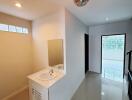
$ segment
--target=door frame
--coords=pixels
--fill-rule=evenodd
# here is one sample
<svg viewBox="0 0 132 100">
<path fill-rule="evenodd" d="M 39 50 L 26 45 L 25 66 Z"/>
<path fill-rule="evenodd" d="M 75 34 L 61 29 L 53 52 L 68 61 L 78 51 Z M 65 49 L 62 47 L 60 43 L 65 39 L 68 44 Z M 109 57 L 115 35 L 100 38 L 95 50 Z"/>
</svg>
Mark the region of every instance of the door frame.
<svg viewBox="0 0 132 100">
<path fill-rule="evenodd" d="M 126 57 L 125 59 L 126 51 L 126 33 L 121 33 L 123 34 L 111 34 L 105 35 L 101 35 L 101 61 L 100 74 L 102 74 L 102 42 L 103 36 L 109 36 L 120 35 L 124 35 L 125 36 L 124 40 L 125 38 L 124 43 L 124 55 L 123 68 L 123 79 L 125 75 L 125 65 Z"/>
<path fill-rule="evenodd" d="M 84 47 L 84 57 L 85 57 L 85 74 L 89 71 L 89 34 L 86 34 L 86 33 L 84 34 L 84 45 L 85 47 Z M 86 43 L 86 42 L 88 42 Z M 86 45 L 87 44 L 87 45 Z"/>
</svg>

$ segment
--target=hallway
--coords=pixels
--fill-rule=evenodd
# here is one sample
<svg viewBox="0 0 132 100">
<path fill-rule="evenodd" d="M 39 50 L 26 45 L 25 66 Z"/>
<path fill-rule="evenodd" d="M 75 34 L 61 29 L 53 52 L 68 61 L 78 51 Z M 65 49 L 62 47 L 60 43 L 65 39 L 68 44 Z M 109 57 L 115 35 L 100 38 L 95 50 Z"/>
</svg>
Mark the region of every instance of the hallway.
<svg viewBox="0 0 132 100">
<path fill-rule="evenodd" d="M 101 78 L 101 75 L 89 72 L 81 85 L 73 97 L 72 100 L 129 100 L 127 96 L 127 84 L 125 80 L 123 81 L 125 82 L 121 83 L 105 79 Z"/>
</svg>

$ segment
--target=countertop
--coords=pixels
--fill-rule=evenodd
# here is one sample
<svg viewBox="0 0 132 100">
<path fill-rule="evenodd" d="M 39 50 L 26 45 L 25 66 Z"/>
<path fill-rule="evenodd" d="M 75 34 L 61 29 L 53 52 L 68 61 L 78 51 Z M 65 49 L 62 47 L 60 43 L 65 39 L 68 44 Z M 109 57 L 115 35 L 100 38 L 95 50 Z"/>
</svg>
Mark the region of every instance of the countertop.
<svg viewBox="0 0 132 100">
<path fill-rule="evenodd" d="M 56 77 L 54 79 L 48 80 L 41 80 L 38 78 L 41 74 L 46 73 L 48 73 L 51 68 L 48 68 L 44 69 L 40 71 L 28 76 L 28 78 L 29 80 L 34 82 L 44 87 L 45 88 L 49 88 L 62 78 L 64 77 L 64 73 L 63 70 L 60 70 L 52 68 L 56 73 Z"/>
</svg>

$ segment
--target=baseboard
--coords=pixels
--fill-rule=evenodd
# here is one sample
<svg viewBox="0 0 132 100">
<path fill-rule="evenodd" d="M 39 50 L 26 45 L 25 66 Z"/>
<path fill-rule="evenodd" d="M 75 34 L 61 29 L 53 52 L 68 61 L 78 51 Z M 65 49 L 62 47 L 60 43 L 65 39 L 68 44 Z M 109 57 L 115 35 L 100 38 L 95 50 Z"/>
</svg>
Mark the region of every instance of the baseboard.
<svg viewBox="0 0 132 100">
<path fill-rule="evenodd" d="M 28 85 L 27 85 L 23 87 L 16 91 L 15 91 L 9 95 L 3 98 L 2 100 L 7 100 L 15 96 L 25 90 L 28 89 Z"/>
</svg>

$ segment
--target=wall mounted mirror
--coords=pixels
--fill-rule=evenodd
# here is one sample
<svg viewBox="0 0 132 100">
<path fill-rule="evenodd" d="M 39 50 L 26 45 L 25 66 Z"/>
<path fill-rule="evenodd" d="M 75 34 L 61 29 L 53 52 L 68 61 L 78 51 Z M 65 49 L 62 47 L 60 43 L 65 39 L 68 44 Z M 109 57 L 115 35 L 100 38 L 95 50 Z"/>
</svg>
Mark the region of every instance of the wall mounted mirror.
<svg viewBox="0 0 132 100">
<path fill-rule="evenodd" d="M 49 66 L 58 68 L 59 69 L 64 69 L 64 65 L 63 67 L 64 62 L 63 47 L 63 40 L 61 39 L 55 39 L 53 40 L 48 40 L 48 54 Z"/>
</svg>

